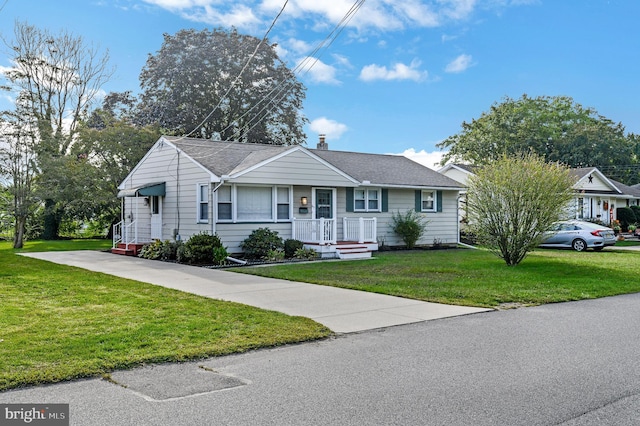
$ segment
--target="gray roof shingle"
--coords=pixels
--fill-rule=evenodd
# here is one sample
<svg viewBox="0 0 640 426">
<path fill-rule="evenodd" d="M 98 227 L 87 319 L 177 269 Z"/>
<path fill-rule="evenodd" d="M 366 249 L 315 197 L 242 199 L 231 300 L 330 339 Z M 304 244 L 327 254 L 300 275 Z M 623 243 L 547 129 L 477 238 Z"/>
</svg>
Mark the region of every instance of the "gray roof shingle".
<svg viewBox="0 0 640 426">
<path fill-rule="evenodd" d="M 368 181 L 373 185 L 390 186 L 406 186 L 448 188 L 461 188 L 460 184 L 452 179 L 402 156 L 312 149 L 304 148 L 326 162 L 361 182 Z M 291 146 L 283 146 L 260 144 L 250 144 L 230 142 L 222 142 L 200 139 L 166 136 L 162 137 L 175 145 L 187 155 L 218 176 L 229 175 L 240 172 L 291 149 Z"/>
<path fill-rule="evenodd" d="M 396 186 L 417 186 L 451 188 L 462 188 L 460 183 L 444 175 L 417 163 L 403 156 L 395 155 L 372 154 L 340 151 L 310 149 L 311 152 L 341 170 L 360 181 L 370 181 L 371 184 Z"/>
</svg>

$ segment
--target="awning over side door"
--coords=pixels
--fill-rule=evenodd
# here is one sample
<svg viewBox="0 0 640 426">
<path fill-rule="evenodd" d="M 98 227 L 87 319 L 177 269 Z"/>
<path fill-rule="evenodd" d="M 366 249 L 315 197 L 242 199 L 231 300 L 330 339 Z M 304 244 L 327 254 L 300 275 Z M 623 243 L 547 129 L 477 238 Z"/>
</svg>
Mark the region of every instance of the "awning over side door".
<svg viewBox="0 0 640 426">
<path fill-rule="evenodd" d="M 159 183 L 150 183 L 139 186 L 134 188 L 124 189 L 119 191 L 117 197 L 120 198 L 126 197 L 147 196 L 165 196 L 166 186 L 166 182 L 161 182 Z"/>
</svg>

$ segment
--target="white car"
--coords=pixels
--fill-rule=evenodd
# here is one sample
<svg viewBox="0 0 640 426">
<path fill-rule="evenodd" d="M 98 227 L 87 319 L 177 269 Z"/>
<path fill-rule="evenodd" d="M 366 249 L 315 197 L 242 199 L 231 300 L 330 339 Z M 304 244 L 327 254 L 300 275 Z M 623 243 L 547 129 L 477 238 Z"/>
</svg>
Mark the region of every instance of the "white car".
<svg viewBox="0 0 640 426">
<path fill-rule="evenodd" d="M 596 251 L 602 250 L 605 246 L 613 246 L 616 242 L 616 237 L 614 231 L 609 228 L 589 222 L 579 221 L 565 221 L 556 223 L 552 229 L 547 233 L 540 247 L 551 248 L 570 248 L 579 252 L 584 251 L 590 248 Z"/>
</svg>

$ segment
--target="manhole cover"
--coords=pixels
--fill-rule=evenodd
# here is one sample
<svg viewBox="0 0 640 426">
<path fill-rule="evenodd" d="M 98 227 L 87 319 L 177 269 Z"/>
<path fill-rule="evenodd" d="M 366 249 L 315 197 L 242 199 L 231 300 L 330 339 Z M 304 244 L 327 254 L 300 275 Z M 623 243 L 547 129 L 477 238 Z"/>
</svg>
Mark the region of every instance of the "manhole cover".
<svg viewBox="0 0 640 426">
<path fill-rule="evenodd" d="M 110 378 L 112 382 L 138 393 L 151 400 L 166 400 L 180 398 L 242 386 L 248 383 L 238 378 L 220 374 L 210 369 L 200 367 L 192 363 L 180 364 L 154 365 L 126 371 L 118 371 L 111 374 Z"/>
</svg>

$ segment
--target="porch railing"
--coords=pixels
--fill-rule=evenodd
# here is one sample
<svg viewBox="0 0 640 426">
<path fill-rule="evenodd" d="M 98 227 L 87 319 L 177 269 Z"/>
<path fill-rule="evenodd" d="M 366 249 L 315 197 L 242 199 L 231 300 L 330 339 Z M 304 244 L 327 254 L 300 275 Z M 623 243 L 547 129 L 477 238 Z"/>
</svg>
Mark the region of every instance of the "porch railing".
<svg viewBox="0 0 640 426">
<path fill-rule="evenodd" d="M 365 218 L 361 217 L 357 218 L 351 218 L 343 217 L 343 241 L 357 241 L 358 243 L 373 242 L 377 242 L 377 218 Z"/>
<path fill-rule="evenodd" d="M 335 220 L 322 218 L 318 219 L 296 219 L 294 218 L 292 226 L 292 238 L 305 242 L 323 244 L 336 243 L 335 228 Z"/>
<path fill-rule="evenodd" d="M 123 243 L 128 250 L 130 244 L 147 243 L 151 241 L 151 230 L 150 225 L 147 226 L 139 224 L 137 220 L 128 223 L 121 221 L 113 226 L 113 246 L 114 248 Z"/>
</svg>

